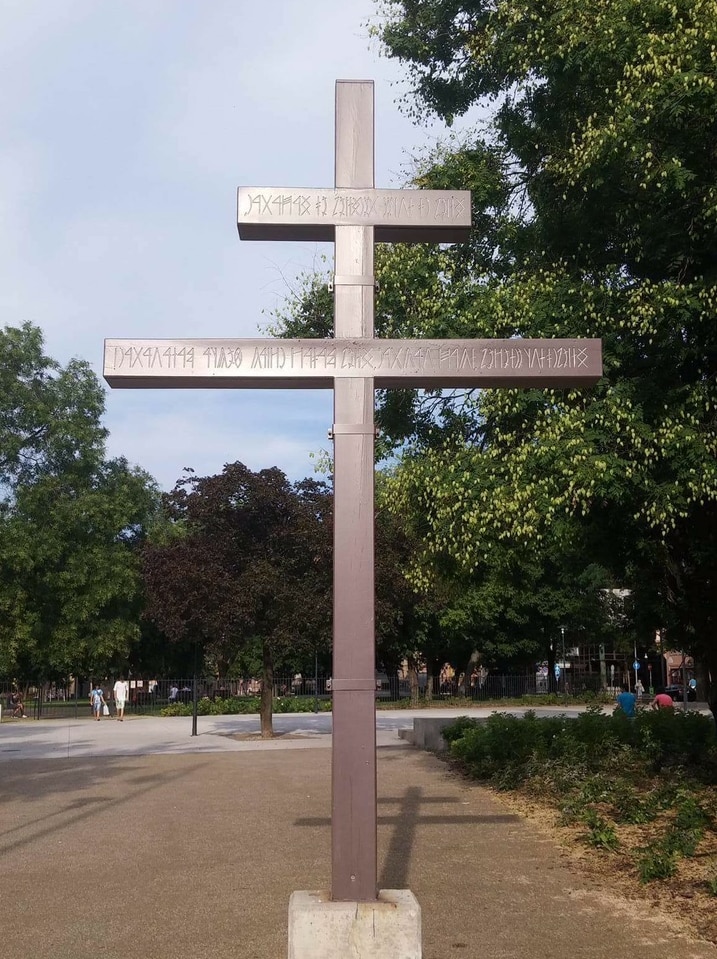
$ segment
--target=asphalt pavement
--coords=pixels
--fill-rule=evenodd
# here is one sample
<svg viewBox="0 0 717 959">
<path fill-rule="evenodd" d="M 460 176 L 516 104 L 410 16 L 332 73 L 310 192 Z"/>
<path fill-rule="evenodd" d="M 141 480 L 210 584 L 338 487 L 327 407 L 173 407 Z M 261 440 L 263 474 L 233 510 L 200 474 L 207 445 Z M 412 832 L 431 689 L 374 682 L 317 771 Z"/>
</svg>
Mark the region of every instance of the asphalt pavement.
<svg viewBox="0 0 717 959">
<path fill-rule="evenodd" d="M 278 959 L 286 956 L 288 900 L 293 889 L 327 889 L 330 879 L 330 714 L 277 715 L 277 740 L 260 742 L 257 717 L 199 717 L 199 736 L 191 737 L 191 719 L 128 718 L 127 720 L 17 721 L 0 724 L 0 956 L 7 959 L 169 959 L 187 954 L 194 959 Z M 378 713 L 379 886 L 412 889 L 423 910 L 424 959 L 524 959 L 653 959 L 717 959 L 717 946 L 700 941 L 645 902 L 632 902 L 582 876 L 562 856 L 554 844 L 487 791 L 455 775 L 438 758 L 405 745 L 396 730 L 413 722 L 406 710 Z"/>
</svg>

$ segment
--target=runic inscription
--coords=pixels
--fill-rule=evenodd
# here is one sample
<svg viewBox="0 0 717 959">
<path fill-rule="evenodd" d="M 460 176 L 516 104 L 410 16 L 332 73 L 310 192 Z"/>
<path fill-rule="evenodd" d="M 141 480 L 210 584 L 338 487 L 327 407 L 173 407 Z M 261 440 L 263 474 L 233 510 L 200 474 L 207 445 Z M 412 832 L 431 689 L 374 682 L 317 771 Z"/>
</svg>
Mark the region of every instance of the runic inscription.
<svg viewBox="0 0 717 959">
<path fill-rule="evenodd" d="M 238 228 L 241 239 L 287 239 L 287 229 L 290 238 L 333 242 L 335 226 L 374 226 L 375 240 L 387 242 L 410 240 L 417 229 L 426 240 L 428 230 L 435 241 L 452 242 L 467 239 L 471 221 L 470 191 L 456 191 L 358 189 L 310 190 L 290 191 L 277 188 L 252 187 L 238 189 Z"/>
<path fill-rule="evenodd" d="M 379 339 L 325 340 L 210 339 L 206 340 L 106 340 L 104 374 L 110 385 L 140 388 L 177 387 L 225 388 L 230 386 L 332 388 L 337 377 L 373 376 L 377 388 L 431 388 L 511 386 L 569 387 L 573 382 L 583 385 L 597 381 L 602 373 L 600 340 L 513 340 L 383 340 Z"/>
</svg>

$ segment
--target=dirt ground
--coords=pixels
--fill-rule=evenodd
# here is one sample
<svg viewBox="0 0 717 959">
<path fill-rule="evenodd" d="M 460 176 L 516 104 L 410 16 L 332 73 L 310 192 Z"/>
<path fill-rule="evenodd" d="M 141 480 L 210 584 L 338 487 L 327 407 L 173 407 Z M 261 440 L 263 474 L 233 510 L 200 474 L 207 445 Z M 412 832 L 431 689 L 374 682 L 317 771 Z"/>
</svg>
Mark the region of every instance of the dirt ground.
<svg viewBox="0 0 717 959">
<path fill-rule="evenodd" d="M 559 812 L 546 803 L 514 793 L 501 794 L 495 797 L 523 817 L 555 844 L 565 861 L 602 887 L 617 891 L 636 906 L 658 911 L 680 926 L 686 933 L 695 935 L 717 944 L 717 898 L 708 885 L 709 880 L 717 877 L 717 835 L 709 831 L 700 843 L 696 857 L 678 859 L 676 875 L 672 879 L 641 884 L 631 857 L 644 843 L 645 829 L 624 825 L 619 830 L 620 848 L 614 851 L 590 848 L 585 841 L 586 826 L 562 824 Z"/>
</svg>

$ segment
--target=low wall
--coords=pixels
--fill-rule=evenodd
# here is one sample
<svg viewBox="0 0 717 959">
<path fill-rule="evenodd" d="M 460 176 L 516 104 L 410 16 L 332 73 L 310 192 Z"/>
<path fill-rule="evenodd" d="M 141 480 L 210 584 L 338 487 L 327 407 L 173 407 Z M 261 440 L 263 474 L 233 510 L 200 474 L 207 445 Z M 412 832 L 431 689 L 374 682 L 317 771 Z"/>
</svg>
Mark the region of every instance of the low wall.
<svg viewBox="0 0 717 959">
<path fill-rule="evenodd" d="M 440 753 L 447 750 L 447 745 L 442 735 L 442 730 L 447 726 L 455 721 L 455 717 L 446 718 L 434 717 L 415 717 L 413 721 L 413 729 L 399 729 L 399 737 L 419 748 L 433 752 Z"/>
</svg>

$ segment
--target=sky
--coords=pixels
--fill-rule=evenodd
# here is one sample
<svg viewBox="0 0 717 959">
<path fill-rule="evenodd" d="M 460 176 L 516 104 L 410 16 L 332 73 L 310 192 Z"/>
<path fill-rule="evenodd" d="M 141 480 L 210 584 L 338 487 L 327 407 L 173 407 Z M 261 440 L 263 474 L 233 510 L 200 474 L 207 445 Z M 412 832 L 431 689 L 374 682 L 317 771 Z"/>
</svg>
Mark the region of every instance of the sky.
<svg viewBox="0 0 717 959">
<path fill-rule="evenodd" d="M 396 188 L 404 184 L 412 156 L 444 134 L 440 127 L 415 127 L 397 104 L 407 88 L 405 68 L 381 55 L 365 24 L 377 14 L 372 0 L 23 0 L 0 0 L 0 326 L 17 326 L 27 320 L 43 329 L 48 354 L 63 363 L 73 357 L 84 358 L 101 378 L 104 337 L 251 337 L 263 334 L 272 314 L 298 287 L 296 277 L 316 266 L 329 268 L 333 249 L 328 244 L 239 241 L 236 225 L 237 186 L 333 187 L 335 79 L 374 79 L 376 109 L 376 186 Z M 332 419 L 331 391 L 107 390 L 105 424 L 109 430 L 108 455 L 124 457 L 153 475 L 163 489 L 171 489 L 186 467 L 208 476 L 238 459 L 254 470 L 278 465 L 292 480 L 314 474 L 316 453 L 331 448 L 326 434 Z"/>
</svg>

